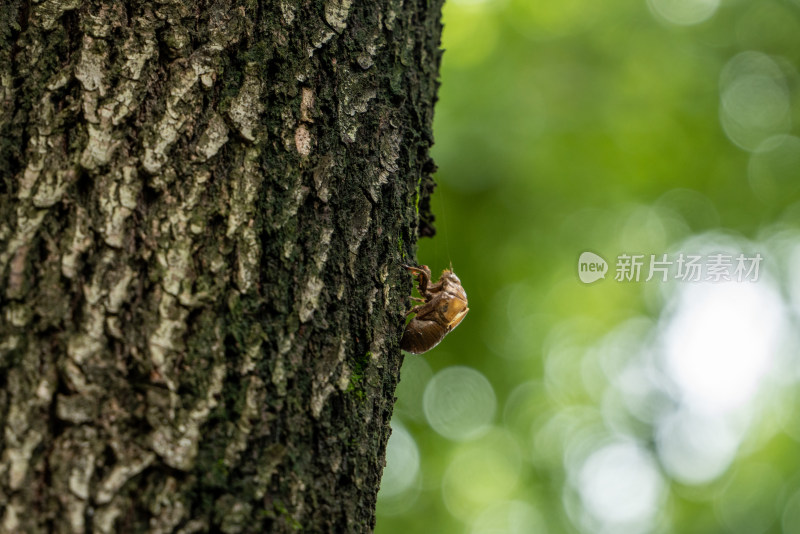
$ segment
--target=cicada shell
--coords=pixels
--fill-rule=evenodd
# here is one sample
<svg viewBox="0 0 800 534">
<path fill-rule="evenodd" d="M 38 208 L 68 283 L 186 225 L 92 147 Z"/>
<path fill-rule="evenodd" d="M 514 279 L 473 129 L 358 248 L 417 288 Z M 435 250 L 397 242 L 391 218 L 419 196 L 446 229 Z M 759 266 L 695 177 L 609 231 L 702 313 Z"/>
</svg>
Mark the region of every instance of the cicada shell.
<svg viewBox="0 0 800 534">
<path fill-rule="evenodd" d="M 459 325 L 469 311 L 467 295 L 459 279 L 451 269 L 445 269 L 437 283 L 431 284 L 431 273 L 429 268 L 424 265 L 420 267 L 405 266 L 417 279 L 418 289 L 421 297 L 422 304 L 413 307 L 406 315 L 416 314 L 407 325 L 400 343 L 402 349 L 415 354 L 421 354 L 431 349 L 440 343 L 445 336 Z"/>
</svg>

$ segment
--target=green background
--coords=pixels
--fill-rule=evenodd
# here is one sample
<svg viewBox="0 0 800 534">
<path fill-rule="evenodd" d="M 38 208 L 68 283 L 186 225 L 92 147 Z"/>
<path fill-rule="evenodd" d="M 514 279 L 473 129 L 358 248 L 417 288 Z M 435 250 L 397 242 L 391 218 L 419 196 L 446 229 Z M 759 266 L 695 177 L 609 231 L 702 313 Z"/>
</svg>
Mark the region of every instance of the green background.
<svg viewBox="0 0 800 534">
<path fill-rule="evenodd" d="M 463 323 L 433 350 L 421 356 L 405 355 L 378 509 L 377 533 L 487 533 L 580 532 L 621 534 L 639 532 L 714 533 L 800 532 L 800 427 L 796 314 L 800 307 L 800 141 L 797 137 L 800 48 L 800 1 L 628 0 L 542 2 L 529 0 L 447 1 L 444 11 L 442 83 L 435 121 L 437 188 L 432 201 L 438 235 L 420 241 L 418 258 L 436 273 L 452 263 L 469 296 L 470 311 Z M 650 254 L 674 260 L 683 255 L 763 257 L 757 280 L 721 282 L 656 278 L 646 281 Z M 596 252 L 609 263 L 606 278 L 587 285 L 578 278 L 578 258 L 583 251 Z M 643 254 L 644 264 L 639 282 L 614 280 L 620 254 Z"/>
</svg>

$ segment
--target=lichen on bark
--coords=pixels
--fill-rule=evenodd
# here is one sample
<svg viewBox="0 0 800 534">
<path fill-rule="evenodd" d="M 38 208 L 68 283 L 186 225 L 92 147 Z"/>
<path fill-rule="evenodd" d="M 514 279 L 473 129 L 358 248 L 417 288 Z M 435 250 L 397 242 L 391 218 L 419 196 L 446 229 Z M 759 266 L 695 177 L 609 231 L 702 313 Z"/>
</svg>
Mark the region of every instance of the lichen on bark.
<svg viewBox="0 0 800 534">
<path fill-rule="evenodd" d="M 414 257 L 417 234 L 428 232 L 427 200 L 433 168 L 428 155 L 439 62 L 440 2 L 264 2 L 223 0 L 211 3 L 46 0 L 41 2 L 11 0 L 0 6 L 0 501 L 0 532 L 291 532 L 369 532 L 374 526 L 374 511 L 401 357 L 398 344 L 411 283 L 399 263 Z"/>
</svg>

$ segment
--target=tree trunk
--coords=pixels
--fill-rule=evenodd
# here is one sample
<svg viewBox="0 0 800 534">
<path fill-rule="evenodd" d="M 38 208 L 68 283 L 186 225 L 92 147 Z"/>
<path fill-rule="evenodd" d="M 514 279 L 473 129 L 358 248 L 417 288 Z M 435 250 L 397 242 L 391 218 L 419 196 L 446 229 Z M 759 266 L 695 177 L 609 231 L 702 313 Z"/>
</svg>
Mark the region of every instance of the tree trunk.
<svg viewBox="0 0 800 534">
<path fill-rule="evenodd" d="M 257 2 L 6 0 L 0 7 L 0 514 L 1 532 L 369 532 L 374 526 L 374 510 L 402 354 L 398 348 L 412 283 L 400 264 L 414 262 L 417 234 L 431 233 L 427 209 L 433 166 L 428 156 L 439 59 L 440 0 L 354 2 L 350 0 Z"/>
</svg>

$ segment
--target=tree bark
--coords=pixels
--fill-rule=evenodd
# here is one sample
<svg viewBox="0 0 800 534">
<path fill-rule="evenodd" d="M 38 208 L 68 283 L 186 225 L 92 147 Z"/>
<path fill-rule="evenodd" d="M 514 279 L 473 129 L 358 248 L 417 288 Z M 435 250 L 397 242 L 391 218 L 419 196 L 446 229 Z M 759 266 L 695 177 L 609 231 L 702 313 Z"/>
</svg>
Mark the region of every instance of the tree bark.
<svg viewBox="0 0 800 534">
<path fill-rule="evenodd" d="M 402 354 L 398 348 L 412 283 L 400 264 L 414 262 L 417 235 L 431 232 L 427 210 L 433 167 L 428 155 L 439 62 L 440 0 L 324 1 L 137 1 L 9 0 L 0 5 L 0 485 L 1 532 L 368 532 L 374 528 L 374 510 Z"/>
</svg>

